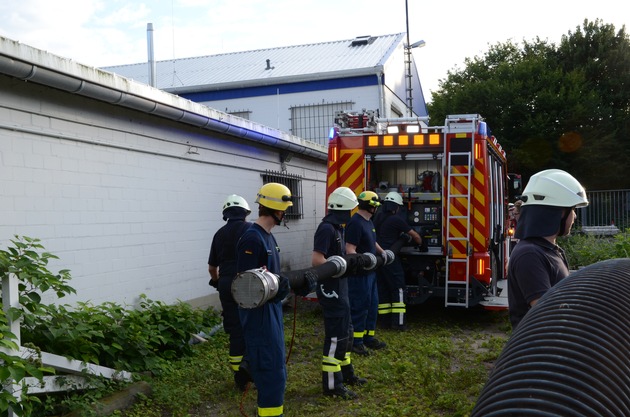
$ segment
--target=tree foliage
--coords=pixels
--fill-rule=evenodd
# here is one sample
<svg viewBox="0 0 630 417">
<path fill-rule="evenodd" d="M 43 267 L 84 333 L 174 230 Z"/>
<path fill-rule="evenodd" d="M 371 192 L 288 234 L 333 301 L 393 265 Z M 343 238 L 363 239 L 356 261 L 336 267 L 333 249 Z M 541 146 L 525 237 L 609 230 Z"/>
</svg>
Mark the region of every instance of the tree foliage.
<svg viewBox="0 0 630 417">
<path fill-rule="evenodd" d="M 482 57 L 467 58 L 463 69 L 456 68 L 448 72 L 428 107 L 432 121 L 442 121 L 447 114 L 477 113 L 483 116 L 507 153 L 511 171 L 521 173 L 526 179 L 537 171 L 550 168 L 564 169 L 571 173 L 589 189 L 607 189 L 630 188 L 630 176 L 623 174 L 625 168 L 630 167 L 630 38 L 623 27 L 617 31 L 613 25 L 605 24 L 599 20 L 592 22 L 584 20 L 583 24 L 563 37 L 558 45 L 539 38 L 517 44 L 509 40 L 492 46 Z"/>
</svg>

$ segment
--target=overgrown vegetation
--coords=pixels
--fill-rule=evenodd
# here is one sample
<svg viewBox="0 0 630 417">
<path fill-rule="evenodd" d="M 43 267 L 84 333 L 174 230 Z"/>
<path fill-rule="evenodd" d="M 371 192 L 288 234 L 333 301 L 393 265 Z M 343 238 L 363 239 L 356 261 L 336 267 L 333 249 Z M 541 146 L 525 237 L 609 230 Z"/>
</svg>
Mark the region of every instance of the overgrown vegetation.
<svg viewBox="0 0 630 417">
<path fill-rule="evenodd" d="M 295 316 L 292 308 L 285 308 L 285 336 L 289 347 L 288 382 L 285 399 L 285 416 L 441 416 L 465 416 L 469 414 L 476 398 L 486 380 L 492 363 L 498 356 L 507 339 L 510 327 L 505 312 L 494 312 L 478 309 L 464 310 L 447 310 L 439 303 L 409 307 L 409 331 L 401 333 L 389 330 L 378 330 L 378 336 L 388 343 L 386 350 L 376 351 L 370 357 L 353 356 L 356 373 L 369 379 L 367 386 L 356 388 L 360 398 L 354 401 L 345 401 L 322 396 L 321 383 L 321 362 L 323 334 L 323 319 L 318 304 L 298 298 Z M 256 390 L 250 390 L 243 395 L 234 388 L 231 371 L 227 365 L 228 339 L 224 332 L 218 332 L 209 343 L 197 345 L 194 356 L 177 362 L 174 373 L 154 380 L 154 397 L 145 399 L 131 409 L 114 415 L 129 417 L 149 417 L 255 416 Z M 295 317 L 295 337 L 292 336 Z"/>
<path fill-rule="evenodd" d="M 57 258 L 44 250 L 38 239 L 16 237 L 9 248 L 0 252 L 0 277 L 15 274 L 19 281 L 20 307 L 8 310 L 12 319 L 22 318 L 22 343 L 40 350 L 136 373 L 150 382 L 153 392 L 150 398 L 144 397 L 131 409 L 114 413 L 111 417 L 164 417 L 255 416 L 256 392 L 254 388 L 243 395 L 234 388 L 228 361 L 228 337 L 220 330 L 205 343 L 194 345 L 189 343 L 190 335 L 212 328 L 221 321 L 215 310 L 196 310 L 183 303 L 169 305 L 142 297 L 139 307 L 131 309 L 110 302 L 96 306 L 82 302 L 75 306 L 42 304 L 40 295 L 51 290 L 60 298 L 75 291 L 69 285 L 70 275 L 67 270 L 54 274 L 47 270 L 48 260 Z M 445 309 L 439 302 L 409 307 L 409 330 L 403 333 L 380 329 L 377 335 L 388 343 L 388 347 L 368 357 L 355 356 L 353 360 L 357 373 L 369 379 L 368 385 L 358 388 L 359 400 L 346 402 L 321 396 L 321 346 L 323 338 L 323 319 L 317 303 L 298 299 L 295 311 L 285 308 L 285 326 L 289 356 L 285 416 L 414 416 L 439 417 L 468 415 L 510 333 L 507 312 L 493 312 L 480 309 Z M 31 395 L 23 388 L 19 402 L 5 389 L 0 394 L 0 416 L 6 416 L 10 406 L 17 416 L 59 416 L 74 410 L 85 416 L 96 416 L 97 402 L 113 391 L 121 388 L 121 384 L 95 378 L 95 389 L 57 394 L 43 397 Z M 615 236 L 603 238 L 578 233 L 560 240 L 573 269 L 606 259 L 630 256 L 630 229 Z M 0 352 L 0 379 L 5 387 L 10 379 L 20 386 L 26 376 L 38 378 L 54 373 L 39 362 Z M 9 332 L 7 317 L 0 311 L 0 349 L 16 350 L 15 336 Z"/>
<path fill-rule="evenodd" d="M 597 236 L 587 235 L 579 231 L 573 232 L 570 236 L 558 239 L 558 243 L 565 251 L 570 267 L 574 269 L 590 265 L 597 262 L 609 259 L 630 257 L 630 229 L 627 229 L 613 236 Z"/>
<path fill-rule="evenodd" d="M 53 290 L 58 299 L 76 291 L 68 284 L 71 275 L 66 269 L 54 274 L 47 269 L 48 261 L 57 257 L 47 252 L 38 239 L 16 236 L 10 248 L 0 251 L 0 277 L 14 275 L 18 281 L 19 307 L 9 308 L 8 315 L 13 321 L 21 319 L 21 344 L 26 347 L 116 369 L 156 376 L 171 371 L 174 359 L 192 355 L 191 336 L 220 323 L 220 318 L 216 311 L 193 309 L 186 303 L 169 305 L 140 296 L 139 307 L 129 308 L 113 303 L 95 306 L 88 303 L 80 303 L 75 306 L 42 304 L 42 294 Z M 0 376 L 3 386 L 11 379 L 18 383 L 21 396 L 19 403 L 6 389 L 0 393 L 0 416 L 6 415 L 9 407 L 19 416 L 41 416 L 58 415 L 78 406 L 88 404 L 100 398 L 105 392 L 117 389 L 120 385 L 94 379 L 91 383 L 100 389 L 47 397 L 42 402 L 38 396 L 29 395 L 24 383 L 24 377 L 42 378 L 54 373 L 53 369 L 41 366 L 41 361 L 0 352 L 0 359 L 4 361 Z M 9 331 L 7 317 L 3 312 L 0 316 L 0 345 L 9 351 L 17 349 L 16 336 Z"/>
</svg>

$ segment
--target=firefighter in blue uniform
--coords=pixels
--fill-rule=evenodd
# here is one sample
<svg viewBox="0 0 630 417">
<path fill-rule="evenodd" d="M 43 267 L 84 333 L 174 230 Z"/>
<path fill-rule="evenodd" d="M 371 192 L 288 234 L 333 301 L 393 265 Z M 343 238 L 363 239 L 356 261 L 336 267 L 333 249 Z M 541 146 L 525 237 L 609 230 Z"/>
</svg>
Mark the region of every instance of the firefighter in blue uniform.
<svg viewBox="0 0 630 417">
<path fill-rule="evenodd" d="M 406 288 L 404 272 L 400 259 L 396 257 L 392 263 L 383 266 L 377 270 L 377 281 L 379 304 L 379 322 L 383 327 L 402 331 L 406 330 Z M 417 245 L 421 245 L 422 241 L 421 237 L 398 212 L 403 203 L 402 196 L 396 192 L 389 192 L 384 199 L 381 209 L 374 220 L 378 244 L 384 249 L 389 249 L 399 238 L 402 233 L 408 234 Z"/>
<path fill-rule="evenodd" d="M 248 376 L 243 370 L 239 370 L 245 351 L 245 343 L 239 317 L 238 306 L 231 295 L 231 286 L 236 274 L 236 245 L 240 237 L 251 224 L 244 219 L 251 213 L 249 205 L 243 197 L 233 194 L 227 197 L 223 205 L 223 220 L 228 222 L 216 232 L 212 241 L 208 262 L 208 268 L 211 279 L 209 284 L 218 290 L 222 309 L 224 331 L 229 335 L 229 364 L 234 373 L 234 380 L 238 389 L 244 390 L 248 381 Z"/>
<path fill-rule="evenodd" d="M 348 277 L 349 297 L 350 301 L 352 322 L 354 332 L 352 352 L 362 355 L 370 355 L 366 348 L 375 349 L 382 349 L 387 345 L 375 337 L 375 332 L 378 313 L 378 298 L 376 278 L 376 273 L 372 270 Z M 372 218 L 380 204 L 378 196 L 374 191 L 363 191 L 358 196 L 358 212 L 353 215 L 346 227 L 346 254 L 365 253 L 371 253 L 376 256 L 386 256 L 384 251 L 376 241 L 376 234 Z"/>
<path fill-rule="evenodd" d="M 322 385 L 324 394 L 345 399 L 356 399 L 358 395 L 345 385 L 362 385 L 366 383 L 367 379 L 356 376 L 351 361 L 351 351 L 353 339 L 353 331 L 350 313 L 347 277 L 323 279 L 317 286 L 316 293 L 323 312 L 325 333 L 322 362 Z M 339 187 L 330 194 L 327 205 L 329 211 L 318 227 L 314 236 L 314 247 L 312 255 L 312 266 L 322 265 L 331 256 L 341 256 L 345 254 L 344 225 L 350 220 L 351 212 L 358 204 L 357 198 L 353 191 L 346 187 Z"/>
<path fill-rule="evenodd" d="M 260 307 L 249 309 L 239 307 L 239 315 L 245 338 L 247 351 L 245 360 L 250 374 L 258 390 L 257 403 L 259 416 L 275 417 L 283 415 L 283 406 L 287 377 L 285 358 L 285 348 L 282 300 L 290 293 L 288 280 L 280 275 L 280 264 L 279 249 L 271 230 L 283 222 L 285 211 L 292 205 L 290 189 L 280 183 L 267 183 L 259 190 L 256 201 L 259 206 L 259 217 L 242 236 L 237 245 L 237 273 L 262 267 L 279 276 L 280 281 L 277 295 Z"/>
</svg>

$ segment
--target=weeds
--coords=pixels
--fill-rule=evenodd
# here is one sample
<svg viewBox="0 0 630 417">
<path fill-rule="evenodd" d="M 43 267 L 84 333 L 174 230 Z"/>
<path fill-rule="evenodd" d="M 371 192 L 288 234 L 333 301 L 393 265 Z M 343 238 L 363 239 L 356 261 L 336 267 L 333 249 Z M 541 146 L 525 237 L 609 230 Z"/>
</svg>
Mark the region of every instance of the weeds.
<svg viewBox="0 0 630 417">
<path fill-rule="evenodd" d="M 447 416 L 465 416 L 469 414 L 492 366 L 507 339 L 509 325 L 506 312 L 493 312 L 482 310 L 448 310 L 434 304 L 409 307 L 409 331 L 378 330 L 378 337 L 388 343 L 387 349 L 376 351 L 369 357 L 352 357 L 357 374 L 370 380 L 367 385 L 355 389 L 360 396 L 358 400 L 346 402 L 322 396 L 321 385 L 321 348 L 323 340 L 323 320 L 318 304 L 298 299 L 295 336 L 292 347 L 293 310 L 285 309 L 285 335 L 290 355 L 288 365 L 288 383 L 285 398 L 285 416 L 364 416 L 369 417 L 402 416 L 442 417 Z M 235 389 L 227 362 L 228 338 L 223 332 L 219 332 L 207 343 L 196 345 L 194 356 L 176 362 L 173 373 L 154 380 L 154 396 L 120 415 L 126 417 L 179 417 L 242 416 L 240 408 L 249 416 L 255 416 L 256 390 L 250 390 L 243 396 Z"/>
</svg>

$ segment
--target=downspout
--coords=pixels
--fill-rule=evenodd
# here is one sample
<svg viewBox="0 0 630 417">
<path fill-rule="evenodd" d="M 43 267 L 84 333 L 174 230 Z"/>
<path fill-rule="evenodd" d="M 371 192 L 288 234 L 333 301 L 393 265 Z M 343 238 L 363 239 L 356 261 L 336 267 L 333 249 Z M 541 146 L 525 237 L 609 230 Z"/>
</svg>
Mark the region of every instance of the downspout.
<svg viewBox="0 0 630 417">
<path fill-rule="evenodd" d="M 149 81 L 149 85 L 155 88 L 156 86 L 156 62 L 154 58 L 153 28 L 153 24 L 148 22 L 147 27 L 147 37 L 148 57 Z"/>
</svg>

